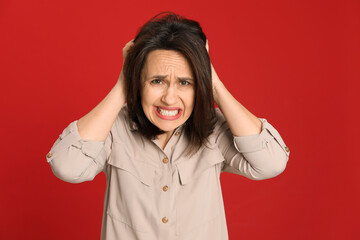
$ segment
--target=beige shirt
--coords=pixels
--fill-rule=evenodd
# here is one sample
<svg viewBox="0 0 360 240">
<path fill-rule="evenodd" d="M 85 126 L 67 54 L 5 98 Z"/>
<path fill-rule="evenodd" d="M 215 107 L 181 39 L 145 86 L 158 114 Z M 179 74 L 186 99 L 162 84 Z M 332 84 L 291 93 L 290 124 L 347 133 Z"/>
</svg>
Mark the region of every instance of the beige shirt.
<svg viewBox="0 0 360 240">
<path fill-rule="evenodd" d="M 260 134 L 235 138 L 231 133 L 229 127 L 222 114 L 217 110 L 218 121 L 213 133 L 209 138 L 209 143 L 207 147 L 203 147 L 192 157 L 185 157 L 184 151 L 188 143 L 188 139 L 182 130 L 182 125 L 175 131 L 163 151 L 156 139 L 149 140 L 141 136 L 138 131 L 130 128 L 127 119 L 127 111 L 125 106 L 119 113 L 105 142 L 91 141 L 82 140 L 77 130 L 77 121 L 73 122 L 65 129 L 48 154 L 47 159 L 55 175 L 64 181 L 75 183 L 90 181 L 99 173 L 105 171 L 107 182 L 101 236 L 101 240 L 206 240 L 223 240 L 228 238 L 225 214 L 220 182 L 220 173 L 225 172 L 234 173 L 255 180 L 265 179 L 277 176 L 284 170 L 289 157 L 289 151 L 276 129 L 264 119 L 259 118 L 262 122 L 262 130 Z"/>
</svg>

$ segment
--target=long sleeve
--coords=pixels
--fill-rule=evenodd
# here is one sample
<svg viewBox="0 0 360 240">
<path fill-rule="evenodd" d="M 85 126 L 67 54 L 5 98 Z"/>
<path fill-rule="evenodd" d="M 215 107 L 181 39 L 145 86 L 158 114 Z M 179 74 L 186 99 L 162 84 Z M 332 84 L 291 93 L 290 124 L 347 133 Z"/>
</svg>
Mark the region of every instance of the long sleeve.
<svg viewBox="0 0 360 240">
<path fill-rule="evenodd" d="M 65 129 L 56 141 L 47 155 L 47 160 L 51 167 L 54 174 L 63 181 L 74 183 L 78 183 L 86 181 L 90 181 L 99 173 L 103 170 L 107 159 L 110 153 L 111 142 L 112 140 L 111 131 L 105 142 L 95 141 L 84 141 L 79 134 L 77 127 L 77 121 L 74 121 Z"/>
<path fill-rule="evenodd" d="M 222 171 L 242 175 L 250 179 L 257 180 L 261 180 L 271 178 L 276 176 L 283 172 L 289 158 L 290 151 L 278 132 L 266 119 L 260 118 L 259 119 L 262 123 L 262 129 L 260 133 L 252 135 L 239 137 L 233 136 L 227 124 L 222 115 L 220 116 L 222 122 L 218 130 L 219 132 L 217 140 L 219 148 L 221 151 L 225 159 L 222 169 Z"/>
</svg>

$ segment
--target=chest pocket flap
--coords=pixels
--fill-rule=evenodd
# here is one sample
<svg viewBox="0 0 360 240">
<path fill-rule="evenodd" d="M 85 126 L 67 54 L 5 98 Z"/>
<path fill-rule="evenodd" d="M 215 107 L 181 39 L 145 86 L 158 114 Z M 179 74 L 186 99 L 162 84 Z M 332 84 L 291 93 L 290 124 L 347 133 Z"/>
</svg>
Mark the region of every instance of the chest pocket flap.
<svg viewBox="0 0 360 240">
<path fill-rule="evenodd" d="M 183 185 L 187 184 L 195 179 L 201 175 L 205 171 L 211 167 L 224 161 L 224 157 L 223 156 L 218 148 L 208 148 L 204 147 L 203 149 L 199 151 L 193 156 L 189 158 L 184 157 L 184 159 L 181 159 L 177 166 L 179 173 L 181 184 Z M 219 172 L 220 174 L 221 165 L 219 168 Z"/>
<path fill-rule="evenodd" d="M 152 186 L 154 181 L 155 173 L 155 167 L 146 162 L 146 159 L 139 159 L 140 157 L 135 156 L 126 149 L 122 143 L 114 142 L 113 144 L 111 153 L 109 159 L 107 163 L 115 167 L 123 170 L 133 175 L 137 179 L 147 186 Z"/>
<path fill-rule="evenodd" d="M 180 185 L 176 201 L 176 224 L 175 231 L 176 235 L 183 235 L 185 240 L 187 234 L 192 231 L 196 231 L 207 228 L 201 228 L 219 216 L 221 204 L 221 190 L 219 178 L 222 163 L 224 159 L 220 151 L 216 147 L 212 149 L 206 148 L 201 149 L 199 153 L 188 159 L 184 158 L 177 166 L 179 174 Z"/>
</svg>

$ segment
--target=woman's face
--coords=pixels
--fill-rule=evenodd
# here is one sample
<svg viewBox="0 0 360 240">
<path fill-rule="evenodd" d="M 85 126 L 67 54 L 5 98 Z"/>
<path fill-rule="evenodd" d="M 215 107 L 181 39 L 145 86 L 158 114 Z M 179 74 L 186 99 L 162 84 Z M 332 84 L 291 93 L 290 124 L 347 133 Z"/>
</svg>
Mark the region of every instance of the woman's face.
<svg viewBox="0 0 360 240">
<path fill-rule="evenodd" d="M 143 110 L 149 121 L 160 129 L 168 133 L 172 133 L 174 129 L 185 123 L 190 116 L 193 110 L 195 98 L 195 83 L 193 74 L 190 65 L 186 59 L 181 53 L 171 50 L 154 50 L 148 54 L 145 65 L 142 71 L 141 97 Z"/>
</svg>

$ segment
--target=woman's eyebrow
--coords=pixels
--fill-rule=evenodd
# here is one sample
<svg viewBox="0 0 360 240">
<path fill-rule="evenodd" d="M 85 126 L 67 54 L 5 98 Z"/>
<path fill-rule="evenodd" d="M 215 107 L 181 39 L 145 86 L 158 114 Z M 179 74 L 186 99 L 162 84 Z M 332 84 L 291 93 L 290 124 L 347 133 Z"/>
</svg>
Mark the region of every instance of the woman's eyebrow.
<svg viewBox="0 0 360 240">
<path fill-rule="evenodd" d="M 194 81 L 193 78 L 189 77 L 178 77 L 178 80 L 183 81 Z"/>
<path fill-rule="evenodd" d="M 155 75 L 150 78 L 152 79 L 157 79 L 162 80 L 166 78 L 168 76 L 166 75 Z"/>
<path fill-rule="evenodd" d="M 155 75 L 150 78 L 152 79 L 157 79 L 162 80 L 166 78 L 167 77 L 169 76 L 167 75 Z M 178 77 L 177 79 L 181 81 L 193 81 L 193 78 L 189 77 Z"/>
</svg>

